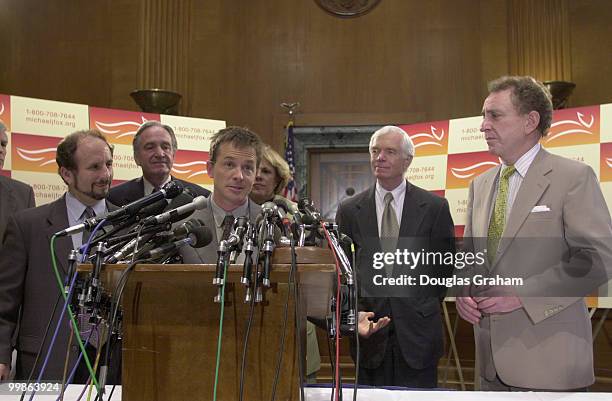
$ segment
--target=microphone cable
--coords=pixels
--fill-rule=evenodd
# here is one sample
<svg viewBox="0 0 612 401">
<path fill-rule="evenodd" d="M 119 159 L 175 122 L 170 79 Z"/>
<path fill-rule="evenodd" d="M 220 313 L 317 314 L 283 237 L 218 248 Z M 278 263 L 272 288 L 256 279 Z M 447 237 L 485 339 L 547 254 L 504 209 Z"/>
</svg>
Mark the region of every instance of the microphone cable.
<svg viewBox="0 0 612 401">
<path fill-rule="evenodd" d="M 358 280 L 355 261 L 355 250 L 354 243 L 351 243 L 351 249 L 352 263 L 354 274 L 353 273 L 354 289 L 354 301 L 353 305 L 355 306 L 357 318 L 356 322 L 356 326 L 354 332 L 354 339 L 356 346 L 355 375 L 353 394 L 353 401 L 357 401 L 358 383 L 359 375 L 360 355 L 359 326 L 359 314 L 358 293 L 359 291 Z"/>
<path fill-rule="evenodd" d="M 256 278 L 253 282 L 253 289 L 247 321 L 244 340 L 242 356 L 240 376 L 239 395 L 239 401 L 243 401 L 244 389 L 244 384 L 246 365 L 247 352 L 249 339 L 252 326 L 253 316 L 254 318 L 255 302 L 256 298 L 255 295 L 257 288 L 257 284 L 258 280 Z M 259 273 L 259 252 L 257 252 L 255 256 L 256 257 L 255 264 L 256 268 L 254 277 L 257 278 Z M 248 286 L 247 289 L 248 292 Z"/>
<path fill-rule="evenodd" d="M 138 247 L 141 234 L 143 229 L 144 229 L 144 225 L 140 225 L 137 232 L 136 237 L 136 242 L 134 248 L 134 249 L 131 260 L 130 259 L 130 264 L 134 263 L 136 255 L 138 251 Z"/>
<path fill-rule="evenodd" d="M 223 323 L 224 317 L 225 295 L 225 287 L 227 280 L 223 280 L 223 284 L 221 285 L 220 298 L 220 308 L 219 327 L 217 345 L 217 349 L 215 369 L 215 375 L 213 393 L 213 401 L 217 401 L 217 393 L 219 376 L 220 358 L 222 343 Z M 223 273 L 223 277 L 227 278 L 228 258 L 224 259 Z"/>
<path fill-rule="evenodd" d="M 71 279 L 67 277 L 70 281 L 68 296 L 64 295 L 64 288 L 60 285 L 60 294 L 65 297 L 65 301 L 55 330 L 42 366 L 37 379 L 37 383 L 39 383 L 49 360 L 51 352 L 57 339 L 58 333 L 69 302 L 72 297 L 75 282 L 78 275 L 76 269 Z M 42 351 L 42 347 L 48 334 L 48 330 L 46 330 L 45 335 L 41 344 L 37 358 L 38 359 Z M 28 379 L 30 381 L 36 366 L 34 366 Z M 55 307 L 53 313 L 48 324 L 49 326 L 55 313 Z M 75 329 L 71 326 L 71 339 Z M 30 400 L 32 400 L 35 394 L 35 390 L 31 395 Z M 23 392 L 21 401 L 25 395 L 25 392 Z M 55 255 L 53 255 L 53 260 L 55 263 Z M 57 301 L 59 301 L 60 295 L 58 295 Z M 67 351 L 68 353 L 70 349 L 70 344 Z M 66 358 L 66 365 L 68 361 Z M 79 359 L 80 359 L 81 353 Z"/>
<path fill-rule="evenodd" d="M 299 382 L 301 401 L 305 401 L 304 385 L 305 381 L 304 367 L 302 363 L 302 355 L 305 355 L 305 351 L 302 344 L 302 328 L 299 310 L 300 301 L 299 292 L 296 283 L 293 283 L 294 299 L 294 315 L 296 331 L 296 339 L 298 346 L 299 358 L 298 362 Z M 290 242 L 291 248 L 291 269 L 293 272 L 297 272 L 297 256 L 295 248 L 295 239 L 292 233 Z"/>
<path fill-rule="evenodd" d="M 341 322 L 340 318 L 341 304 L 341 274 L 338 257 L 334 251 L 331 239 L 329 233 L 324 224 L 320 224 L 323 231 L 334 256 L 336 267 L 337 278 L 336 301 L 335 319 L 336 323 L 335 334 L 335 352 L 336 360 L 334 377 L 334 381 L 336 389 L 335 400 L 339 401 L 341 388 L 340 383 L 340 355 Z M 333 397 L 333 390 L 332 395 Z"/>
<path fill-rule="evenodd" d="M 62 325 L 62 321 L 67 309 L 71 321 L 73 330 L 75 331 L 81 352 L 85 353 L 85 348 L 79 333 L 75 317 L 69 304 L 72 296 L 72 292 L 77 275 L 76 272 L 72 279 L 68 294 L 64 293 L 64 288 L 60 274 L 57 265 L 57 260 L 55 252 L 55 241 L 58 234 L 54 234 L 51 239 L 50 244 L 51 260 L 60 293 L 64 299 L 64 304 L 55 330 L 42 366 L 37 379 L 36 383 L 40 383 L 50 357 L 57 338 L 57 336 Z M 90 236 L 90 240 L 105 221 L 103 219 L 96 227 Z M 85 354 L 86 358 L 85 360 L 89 371 L 93 377 L 93 374 L 89 360 Z M 36 393 L 34 390 L 30 397 L 30 401 L 31 401 Z M 98 390 L 99 388 L 94 376 L 94 381 Z"/>
<path fill-rule="evenodd" d="M 110 367 L 111 359 L 111 350 L 113 345 L 114 339 L 113 331 L 116 324 L 121 300 L 130 274 L 134 269 L 137 264 L 147 261 L 150 259 L 141 258 L 130 263 L 122 272 L 117 282 L 111 301 L 110 312 L 111 310 L 110 318 L 108 323 L 106 348 L 102 366 Z M 103 400 L 102 394 L 99 391 L 96 400 Z M 114 384 L 109 397 L 109 401 L 114 391 L 116 384 Z M 106 371 L 102 373 L 106 376 Z"/>
<path fill-rule="evenodd" d="M 296 265 L 293 264 L 295 249 L 293 236 L 288 229 L 290 237 L 289 238 L 292 245 L 292 262 L 289 274 L 287 293 L 284 307 L 282 329 L 281 343 L 279 349 L 279 350 L 271 394 L 271 401 L 275 400 L 277 386 L 279 378 L 285 346 L 288 318 L 288 312 L 290 296 L 292 292 L 294 293 L 294 301 L 297 305 L 297 300 L 295 296 L 297 292 L 295 288 L 294 278 Z M 298 362 L 300 367 L 302 366 L 301 359 L 301 354 Z M 298 319 L 297 314 L 294 318 Z"/>
<path fill-rule="evenodd" d="M 71 307 L 69 305 L 69 298 L 64 292 L 60 273 L 57 264 L 57 259 L 55 251 L 55 243 L 57 236 L 55 233 L 50 240 L 50 246 L 52 266 L 56 277 L 57 283 L 60 293 L 64 299 L 64 309 L 68 310 L 69 315 L 72 327 L 75 331 L 76 338 L 82 353 L 84 354 L 85 362 L 92 378 L 93 383 L 96 387 L 98 392 L 100 391 L 99 385 L 94 373 L 90 362 L 85 350 L 85 348 L 80 335 L 74 314 Z M 104 222 L 103 219 L 96 227 L 92 233 L 93 236 L 95 233 Z M 58 328 L 61 324 L 61 319 L 58 323 Z M 54 345 L 50 344 L 50 349 Z M 75 278 L 73 278 L 74 283 Z"/>
<path fill-rule="evenodd" d="M 41 356 L 45 341 L 47 337 L 57 309 L 61 295 L 62 294 L 58 294 L 54 305 L 52 313 L 47 323 L 44 334 L 36 354 L 36 357 L 32 369 L 31 369 L 26 382 L 25 390 L 21 393 L 20 401 L 23 401 L 25 397 L 27 389 L 32 380 L 36 367 L 37 366 Z"/>
</svg>

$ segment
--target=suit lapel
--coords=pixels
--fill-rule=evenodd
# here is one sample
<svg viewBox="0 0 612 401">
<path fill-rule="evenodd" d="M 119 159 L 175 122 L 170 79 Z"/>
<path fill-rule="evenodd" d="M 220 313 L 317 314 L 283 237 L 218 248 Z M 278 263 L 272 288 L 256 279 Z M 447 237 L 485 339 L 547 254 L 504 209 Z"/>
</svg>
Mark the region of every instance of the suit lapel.
<svg viewBox="0 0 612 401">
<path fill-rule="evenodd" d="M 498 261 L 514 238 L 534 207 L 550 184 L 550 180 L 545 176 L 552 170 L 552 166 L 547 161 L 547 153 L 542 149 L 537 155 L 529 168 L 518 192 L 506 224 L 502 237 L 498 258 Z"/>
<path fill-rule="evenodd" d="M 46 234 L 48 239 L 47 243 L 48 245 L 53 234 L 68 227 L 68 220 L 65 196 L 56 201 L 51 205 L 47 219 L 47 223 Z M 55 253 L 58 264 L 64 274 L 67 274 L 67 259 L 70 252 L 73 248 L 72 240 L 70 236 L 65 236 L 56 239 L 55 244 Z"/>
<path fill-rule="evenodd" d="M 5 222 L 8 218 L 8 216 L 14 212 L 14 205 L 16 205 L 16 201 L 14 198 L 13 191 L 10 185 L 4 179 L 0 179 L 0 223 Z"/>
<path fill-rule="evenodd" d="M 425 215 L 424 208 L 428 206 L 426 201 L 419 199 L 411 184 L 407 181 L 402 213 L 402 217 L 400 226 L 399 237 L 415 237 Z"/>
<path fill-rule="evenodd" d="M 363 233 L 365 238 L 379 238 L 378 223 L 376 213 L 375 186 L 374 184 L 368 191 L 362 199 L 356 203 L 358 222 L 360 232 Z"/>
<path fill-rule="evenodd" d="M 482 190 L 486 195 L 486 196 L 481 207 L 479 207 L 474 217 L 475 221 L 474 224 L 473 237 L 478 238 L 486 238 L 488 235 L 488 229 L 496 197 L 496 178 L 499 174 L 501 168 L 501 164 L 483 177 L 482 188 L 478 188 L 474 187 L 474 192 Z"/>
<path fill-rule="evenodd" d="M 200 214 L 205 226 L 211 228 L 213 236 L 213 241 L 216 245 L 214 246 L 216 251 L 218 244 L 217 233 L 217 229 L 214 218 L 214 214 L 212 204 L 212 195 L 206 199 L 206 208 L 202 210 Z"/>
<path fill-rule="evenodd" d="M 141 176 L 138 180 L 138 193 L 134 195 L 136 195 L 136 199 L 140 199 L 140 198 L 144 197 L 144 178 L 142 177 Z M 130 203 L 129 202 L 126 198 L 126 202 L 124 204 Z"/>
</svg>

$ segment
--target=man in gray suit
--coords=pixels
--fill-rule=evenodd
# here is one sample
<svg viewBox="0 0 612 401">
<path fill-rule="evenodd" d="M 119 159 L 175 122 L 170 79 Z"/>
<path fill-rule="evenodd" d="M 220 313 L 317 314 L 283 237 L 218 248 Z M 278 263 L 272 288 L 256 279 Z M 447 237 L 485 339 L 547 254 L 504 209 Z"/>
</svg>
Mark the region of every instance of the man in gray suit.
<svg viewBox="0 0 612 401">
<path fill-rule="evenodd" d="M 32 187 L 19 181 L 0 175 L 0 247 L 9 216 L 19 210 L 35 207 L 34 193 Z M 5 158 L 7 153 L 8 139 L 6 132 L 6 127 L 0 122 L 0 170 L 3 169 Z"/>
<path fill-rule="evenodd" d="M 180 248 L 184 263 L 215 263 L 217 259 L 217 251 L 219 240 L 223 235 L 225 226 L 224 221 L 233 223 L 233 218 L 247 216 L 253 223 L 262 208 L 248 198 L 254 183 L 261 156 L 262 142 L 256 134 L 246 128 L 238 127 L 228 127 L 217 132 L 211 139 L 209 155 L 210 159 L 207 164 L 208 175 L 214 179 L 213 192 L 207 199 L 206 207 L 194 213 L 191 218 L 201 219 L 213 234 L 213 240 L 209 245 L 197 249 L 189 247 Z"/>
<path fill-rule="evenodd" d="M 81 222 L 91 213 L 101 215 L 113 207 L 105 202 L 112 180 L 112 148 L 101 133 L 93 131 L 79 131 L 69 135 L 58 145 L 56 159 L 59 174 L 69 188 L 64 196 L 53 202 L 36 208 L 23 210 L 11 216 L 6 230 L 4 245 L 0 250 L 0 380 L 8 377 L 13 346 L 17 350 L 16 379 L 25 380 L 33 369 L 38 350 L 47 351 L 52 335 L 44 336 L 46 324 L 52 316 L 51 328 L 55 328 L 59 319 L 62 303 L 52 266 L 49 242 L 54 233 Z M 61 380 L 70 334 L 68 319 L 65 315 L 57 339 L 43 378 L 47 380 Z M 82 242 L 81 233 L 70 237 L 59 237 L 55 244 L 59 271 L 63 277 L 67 274 L 69 251 L 80 246 Z M 68 365 L 72 367 L 78 355 L 78 349 L 73 339 Z M 75 382 L 84 382 L 88 376 L 81 362 Z M 33 377 L 37 377 L 42 365 L 41 359 L 36 366 Z M 15 344 L 13 344 L 14 332 L 19 326 Z"/>
<path fill-rule="evenodd" d="M 541 147 L 538 140 L 547 134 L 552 118 L 552 105 L 548 91 L 531 77 L 504 77 L 489 83 L 489 96 L 484 100 L 482 130 L 491 153 L 500 157 L 502 165 L 489 170 L 473 180 L 470 186 L 465 238 L 466 248 L 487 253 L 488 262 L 485 267 L 490 274 L 525 278 L 525 285 L 504 290 L 490 286 L 471 286 L 468 296 L 457 297 L 457 309 L 462 318 L 474 325 L 477 357 L 480 368 L 480 383 L 483 390 L 509 391 L 514 390 L 580 390 L 594 383 L 591 323 L 583 297 L 605 282 L 611 266 L 612 226 L 608 209 L 593 170 L 585 164 L 551 154 Z M 601 276 L 601 280 L 583 281 L 593 274 Z"/>
</svg>

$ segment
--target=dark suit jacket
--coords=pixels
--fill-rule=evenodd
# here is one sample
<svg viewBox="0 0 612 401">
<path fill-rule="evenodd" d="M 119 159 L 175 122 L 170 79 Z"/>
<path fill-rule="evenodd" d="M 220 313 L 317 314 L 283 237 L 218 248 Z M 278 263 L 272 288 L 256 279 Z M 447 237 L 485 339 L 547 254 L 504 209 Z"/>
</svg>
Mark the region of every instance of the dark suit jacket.
<svg viewBox="0 0 612 401">
<path fill-rule="evenodd" d="M 19 328 L 15 344 L 18 354 L 16 379 L 26 379 L 33 365 L 35 357 L 44 336 L 46 325 L 53 312 L 56 301 L 60 296 L 51 262 L 51 256 L 49 244 L 52 235 L 68 226 L 68 220 L 65 196 L 53 202 L 36 208 L 21 211 L 11 216 L 6 231 L 4 246 L 0 250 L 0 363 L 10 363 L 12 348 L 11 340 L 18 322 Z M 50 380 L 61 380 L 69 334 L 67 313 L 66 315 L 43 378 Z M 56 239 L 55 245 L 58 268 L 63 279 L 67 271 L 67 257 L 73 247 L 71 237 L 67 236 Z M 43 350 L 47 350 L 59 317 L 63 304 L 63 298 L 61 298 L 55 311 L 49 335 L 47 336 Z M 70 366 L 73 366 L 78 354 L 78 348 L 73 340 L 71 351 Z M 41 359 L 34 377 L 38 374 L 42 361 Z M 114 206 L 108 205 L 109 210 L 113 210 Z"/>
<path fill-rule="evenodd" d="M 144 182 L 142 177 L 140 177 L 126 182 L 111 188 L 108 197 L 107 196 L 108 201 L 117 206 L 122 206 L 144 197 Z M 187 188 L 196 196 L 202 195 L 207 197 L 210 195 L 210 191 L 198 185 L 172 177 L 172 180 L 178 181 L 186 188 Z"/>
<path fill-rule="evenodd" d="M 359 304 L 360 311 L 373 311 L 378 319 L 388 315 L 392 320 L 390 325 L 366 339 L 360 338 L 360 365 L 365 368 L 376 369 L 383 361 L 390 329 L 395 330 L 404 360 L 411 368 L 420 369 L 436 365 L 443 352 L 443 331 L 440 310 L 441 292 L 435 296 L 413 293 L 408 297 L 377 297 L 361 298 Z M 437 196 L 407 182 L 399 235 L 398 248 L 402 248 L 404 240 L 411 238 L 419 238 L 419 249 L 422 245 L 432 250 L 449 251 L 454 250 L 454 227 L 447 200 Z M 381 251 L 376 212 L 375 185 L 368 189 L 342 202 L 339 207 L 336 216 L 340 231 L 351 237 L 354 242 L 356 251 L 356 267 L 360 290 L 367 284 L 364 280 L 371 280 L 373 253 Z M 356 350 L 352 346 L 353 358 Z"/>
<path fill-rule="evenodd" d="M 0 176 L 0 245 L 2 242 L 2 238 L 8 222 L 9 216 L 18 211 L 23 209 L 35 207 L 34 193 L 32 187 L 24 183 L 4 176 Z"/>
</svg>

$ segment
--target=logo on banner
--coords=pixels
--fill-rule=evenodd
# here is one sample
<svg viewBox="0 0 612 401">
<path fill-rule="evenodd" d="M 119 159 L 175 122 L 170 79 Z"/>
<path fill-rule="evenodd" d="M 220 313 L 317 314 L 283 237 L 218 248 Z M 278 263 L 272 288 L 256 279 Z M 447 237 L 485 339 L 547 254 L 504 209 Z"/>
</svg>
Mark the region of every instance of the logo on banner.
<svg viewBox="0 0 612 401">
<path fill-rule="evenodd" d="M 55 160 L 56 156 L 56 147 L 63 138 L 12 133 L 12 169 L 25 171 L 40 172 L 56 173 L 58 168 Z"/>
<path fill-rule="evenodd" d="M 172 175 L 177 178 L 197 184 L 212 184 L 213 180 L 207 175 L 207 163 L 209 156 L 208 152 L 185 150 L 178 150 L 176 153 L 172 169 Z"/>
<path fill-rule="evenodd" d="M 0 122 L 5 125 L 8 131 L 11 131 L 11 127 L 10 123 L 11 118 L 10 107 L 10 96 L 6 95 L 0 94 Z"/>
<path fill-rule="evenodd" d="M 449 120 L 435 122 L 401 126 L 398 126 L 405 130 L 411 138 L 414 144 L 416 156 L 422 156 L 446 154 L 448 150 L 448 142 Z"/>
<path fill-rule="evenodd" d="M 572 146 L 583 144 L 600 143 L 600 106 L 585 107 L 560 110 L 554 111 L 551 127 L 547 136 L 542 141 L 545 147 Z"/>
<path fill-rule="evenodd" d="M 601 160 L 600 171 L 600 181 L 612 181 L 612 143 L 602 143 L 600 153 Z"/>
<path fill-rule="evenodd" d="M 448 155 L 446 189 L 466 188 L 473 179 L 487 170 L 500 164 L 498 157 L 487 152 L 476 152 L 472 153 L 452 154 Z"/>
<path fill-rule="evenodd" d="M 110 143 L 119 144 L 131 145 L 134 137 L 140 125 L 148 121 L 154 120 L 159 121 L 159 115 L 150 113 L 134 112 L 111 109 L 98 108 L 90 107 L 90 128 L 97 129 L 105 135 Z"/>
</svg>

